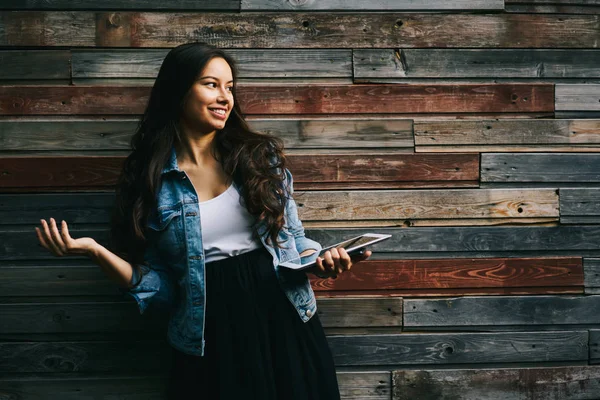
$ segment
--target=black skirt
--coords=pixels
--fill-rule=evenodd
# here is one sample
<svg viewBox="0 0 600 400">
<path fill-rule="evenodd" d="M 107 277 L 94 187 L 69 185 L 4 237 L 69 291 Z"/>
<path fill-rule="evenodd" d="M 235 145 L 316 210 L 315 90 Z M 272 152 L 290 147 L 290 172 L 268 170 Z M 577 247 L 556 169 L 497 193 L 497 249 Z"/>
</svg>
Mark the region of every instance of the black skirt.
<svg viewBox="0 0 600 400">
<path fill-rule="evenodd" d="M 206 264 L 207 297 L 205 323 L 205 356 L 201 357 L 184 353 L 174 348 L 168 386 L 168 399 L 204 399 L 317 400 L 340 400 L 337 378 L 332 356 L 318 315 L 314 315 L 308 322 L 304 323 L 280 287 L 272 263 L 272 258 L 265 247 L 247 253 Z"/>
</svg>

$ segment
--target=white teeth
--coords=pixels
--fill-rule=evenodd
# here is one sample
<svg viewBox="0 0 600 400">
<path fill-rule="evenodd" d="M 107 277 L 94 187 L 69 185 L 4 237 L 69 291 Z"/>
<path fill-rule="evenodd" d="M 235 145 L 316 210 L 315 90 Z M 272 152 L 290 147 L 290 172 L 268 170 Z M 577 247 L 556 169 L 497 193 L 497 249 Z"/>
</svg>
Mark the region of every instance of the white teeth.
<svg viewBox="0 0 600 400">
<path fill-rule="evenodd" d="M 221 115 L 225 115 L 225 110 L 219 109 L 213 109 L 210 111 L 212 111 L 216 113 Z"/>
</svg>

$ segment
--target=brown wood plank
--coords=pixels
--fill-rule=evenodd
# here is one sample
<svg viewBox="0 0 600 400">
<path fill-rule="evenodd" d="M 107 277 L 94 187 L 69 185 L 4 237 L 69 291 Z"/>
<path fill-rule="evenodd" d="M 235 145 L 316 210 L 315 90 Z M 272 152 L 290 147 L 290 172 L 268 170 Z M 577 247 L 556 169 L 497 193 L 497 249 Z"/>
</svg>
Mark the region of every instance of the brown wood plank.
<svg viewBox="0 0 600 400">
<path fill-rule="evenodd" d="M 252 129 L 272 134 L 282 139 L 287 150 L 305 149 L 312 151 L 319 149 L 326 149 L 328 153 L 348 149 L 380 149 L 391 150 L 406 149 L 413 153 L 414 143 L 412 131 L 412 123 L 411 119 L 387 118 L 338 119 L 337 118 L 319 119 L 275 119 L 255 118 L 248 121 Z M 131 118 L 106 118 L 102 117 L 73 119 L 44 117 L 34 119 L 15 118 L 0 120 L 0 138 L 3 142 L 3 151 L 51 151 L 64 152 L 70 150 L 130 150 L 130 140 L 136 128 L 138 120 Z"/>
<path fill-rule="evenodd" d="M 338 155 L 334 156 L 318 155 L 311 157 L 288 155 L 290 168 L 294 176 L 295 189 L 302 190 L 313 185 L 327 190 L 329 182 L 340 189 L 358 186 L 362 184 L 372 186 L 377 182 L 389 187 L 397 187 L 403 184 L 418 186 L 419 182 L 430 182 L 451 181 L 456 183 L 474 181 L 478 179 L 479 159 L 477 154 L 464 155 L 460 154 L 442 155 L 399 154 L 359 157 Z M 56 190 L 68 188 L 85 189 L 113 189 L 125 157 L 107 156 L 71 157 L 31 156 L 29 157 L 5 157 L 0 160 L 0 169 L 4 172 L 0 178 L 0 190 L 5 191 L 18 188 Z"/>
<path fill-rule="evenodd" d="M 414 130 L 416 150 L 420 152 L 438 152 L 458 150 L 466 152 L 511 151 L 534 151 L 538 152 L 551 151 L 600 151 L 600 120 L 528 120 L 505 119 L 499 120 L 464 121 L 451 120 L 443 121 L 414 121 Z"/>
<path fill-rule="evenodd" d="M 393 400 L 436 399 L 469 400 L 573 400 L 596 399 L 600 390 L 600 367 L 588 366 L 569 366 L 567 367 L 531 368 L 487 369 L 404 370 L 393 371 Z"/>
<path fill-rule="evenodd" d="M 71 55 L 69 51 L 61 50 L 2 50 L 0 53 L 0 80 L 12 80 L 25 79 L 29 80 L 44 79 L 71 79 L 70 67 Z"/>
<path fill-rule="evenodd" d="M 354 78 L 361 82 L 367 82 L 373 78 L 382 78 L 402 80 L 408 78 L 457 78 L 461 79 L 470 78 L 538 78 L 542 79 L 561 78 L 587 78 L 600 77 L 600 53 L 594 50 L 489 49 L 357 49 L 353 51 Z"/>
<path fill-rule="evenodd" d="M 298 205 L 299 215 L 302 221 L 349 221 L 404 220 L 409 219 L 412 224 L 415 220 L 444 219 L 468 219 L 481 218 L 498 219 L 507 218 L 558 217 L 558 194 L 555 189 L 459 189 L 451 191 L 443 190 L 365 191 L 337 192 L 324 191 L 320 192 L 297 192 L 294 196 Z"/>
<path fill-rule="evenodd" d="M 341 274 L 335 279 L 324 279 L 312 277 L 311 282 L 316 292 L 387 290 L 412 290 L 435 289 L 442 291 L 448 289 L 466 289 L 493 288 L 523 288 L 572 286 L 577 287 L 583 286 L 583 267 L 582 258 L 503 258 L 415 260 L 368 260 L 354 266 L 349 272 Z"/>
<path fill-rule="evenodd" d="M 410 10 L 429 10 L 433 11 L 446 10 L 503 10 L 504 4 L 504 0 L 462 0 L 449 2 L 445 1 L 424 1 L 400 0 L 373 0 L 366 2 L 359 0 L 351 0 L 297 1 L 291 2 L 287 0 L 241 0 L 241 11 L 276 11 L 283 10 L 306 11 L 332 11 L 336 10 L 355 11 L 377 11 L 382 10 L 391 11 L 395 10 L 399 11 Z"/>
<path fill-rule="evenodd" d="M 452 296 L 491 296 L 500 295 L 504 296 L 511 295 L 563 295 L 568 294 L 573 295 L 588 294 L 588 290 L 584 290 L 583 286 L 574 286 L 552 287 L 544 286 L 546 287 L 500 288 L 479 288 L 457 289 L 436 288 L 426 289 L 418 289 L 414 290 L 408 289 L 374 290 L 324 291 L 318 290 L 316 293 L 317 298 L 332 298 L 350 296 L 358 297 L 363 296 L 376 296 L 385 297 L 394 296 L 406 298 L 422 297 L 432 298 L 436 298 Z M 600 291 L 597 290 L 589 293 L 594 294 L 600 294 Z"/>
<path fill-rule="evenodd" d="M 96 12 L 17 11 L 2 14 L 0 21 L 0 46 L 139 47 L 171 48 L 178 44 L 191 41 L 204 41 L 223 48 L 394 48 L 398 47 L 411 48 L 443 47 L 448 48 L 597 48 L 600 37 L 600 20 L 594 15 L 495 14 L 425 13 L 237 13 Z"/>
<path fill-rule="evenodd" d="M 403 84 L 387 85 L 262 85 L 240 84 L 237 91 L 238 100 L 245 114 L 343 114 L 366 113 L 432 113 L 511 112 L 516 113 L 554 111 L 554 86 L 550 84 L 515 84 L 409 85 Z M 98 86 L 0 86 L 0 115 L 23 115 L 140 114 L 144 111 L 150 91 L 150 87 Z"/>
<path fill-rule="evenodd" d="M 507 4 L 505 7 L 505 11 L 509 13 L 541 13 L 564 14 L 579 14 L 586 15 L 584 14 L 596 15 L 600 14 L 600 6 L 572 5 L 564 5 L 522 4 Z"/>
<path fill-rule="evenodd" d="M 48 10 L 82 10 L 105 9 L 119 10 L 136 9 L 169 10 L 194 10 L 201 11 L 208 10 L 212 11 L 223 10 L 240 11 L 240 0 L 220 0 L 217 2 L 210 0 L 179 0 L 166 2 L 161 0 L 135 0 L 134 2 L 121 0 L 103 0 L 100 2 L 93 0 L 3 0 L 0 9 L 4 9 L 25 10 L 30 9 L 37 10 L 41 9 Z"/>
<path fill-rule="evenodd" d="M 600 306 L 600 296 L 578 296 L 574 297 L 554 296 L 487 296 L 485 297 L 463 297 L 439 299 L 406 299 L 404 305 L 405 309 L 403 317 L 405 330 L 454 330 L 493 329 L 498 327 L 519 326 L 554 326 L 564 330 L 566 325 L 592 325 L 600 323 L 600 315 L 589 310 L 597 310 Z"/>
<path fill-rule="evenodd" d="M 600 111 L 600 84 L 556 84 L 556 99 L 555 106 L 557 111 Z"/>
<path fill-rule="evenodd" d="M 239 79 L 262 78 L 347 78 L 352 77 L 352 54 L 350 49 L 308 49 L 304 50 L 274 49 L 232 49 L 227 51 L 236 61 Z M 109 50 L 72 50 L 72 69 L 74 78 L 156 78 L 160 67 L 168 51 L 167 49 L 113 49 Z"/>
</svg>

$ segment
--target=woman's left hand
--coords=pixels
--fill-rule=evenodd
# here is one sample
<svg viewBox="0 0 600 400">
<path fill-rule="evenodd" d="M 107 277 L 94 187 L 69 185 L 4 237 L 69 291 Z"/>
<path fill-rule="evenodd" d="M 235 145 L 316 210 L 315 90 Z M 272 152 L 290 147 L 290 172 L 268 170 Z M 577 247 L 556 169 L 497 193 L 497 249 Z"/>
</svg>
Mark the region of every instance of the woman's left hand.
<svg viewBox="0 0 600 400">
<path fill-rule="evenodd" d="M 351 256 L 342 248 L 333 248 L 324 253 L 323 257 L 317 258 L 315 267 L 312 268 L 308 271 L 315 274 L 324 275 L 328 277 L 335 277 L 342 272 L 349 271 L 354 264 L 368 259 L 372 253 L 369 249 L 363 253 L 359 253 Z"/>
</svg>

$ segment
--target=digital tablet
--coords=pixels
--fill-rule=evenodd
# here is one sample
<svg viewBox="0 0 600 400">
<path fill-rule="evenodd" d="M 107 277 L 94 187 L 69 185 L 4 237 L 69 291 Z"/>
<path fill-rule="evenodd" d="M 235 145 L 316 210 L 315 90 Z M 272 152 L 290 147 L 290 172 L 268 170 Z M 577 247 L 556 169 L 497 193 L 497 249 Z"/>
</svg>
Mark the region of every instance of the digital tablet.
<svg viewBox="0 0 600 400">
<path fill-rule="evenodd" d="M 296 270 L 301 270 L 315 266 L 317 257 L 321 257 L 329 250 L 333 248 L 344 248 L 349 255 L 352 255 L 359 252 L 367 247 L 384 240 L 388 239 L 393 235 L 386 234 L 366 233 L 361 235 L 344 241 L 324 248 L 320 251 L 318 255 L 314 253 L 307 256 L 302 257 L 290 260 L 280 263 L 280 266 Z"/>
</svg>

